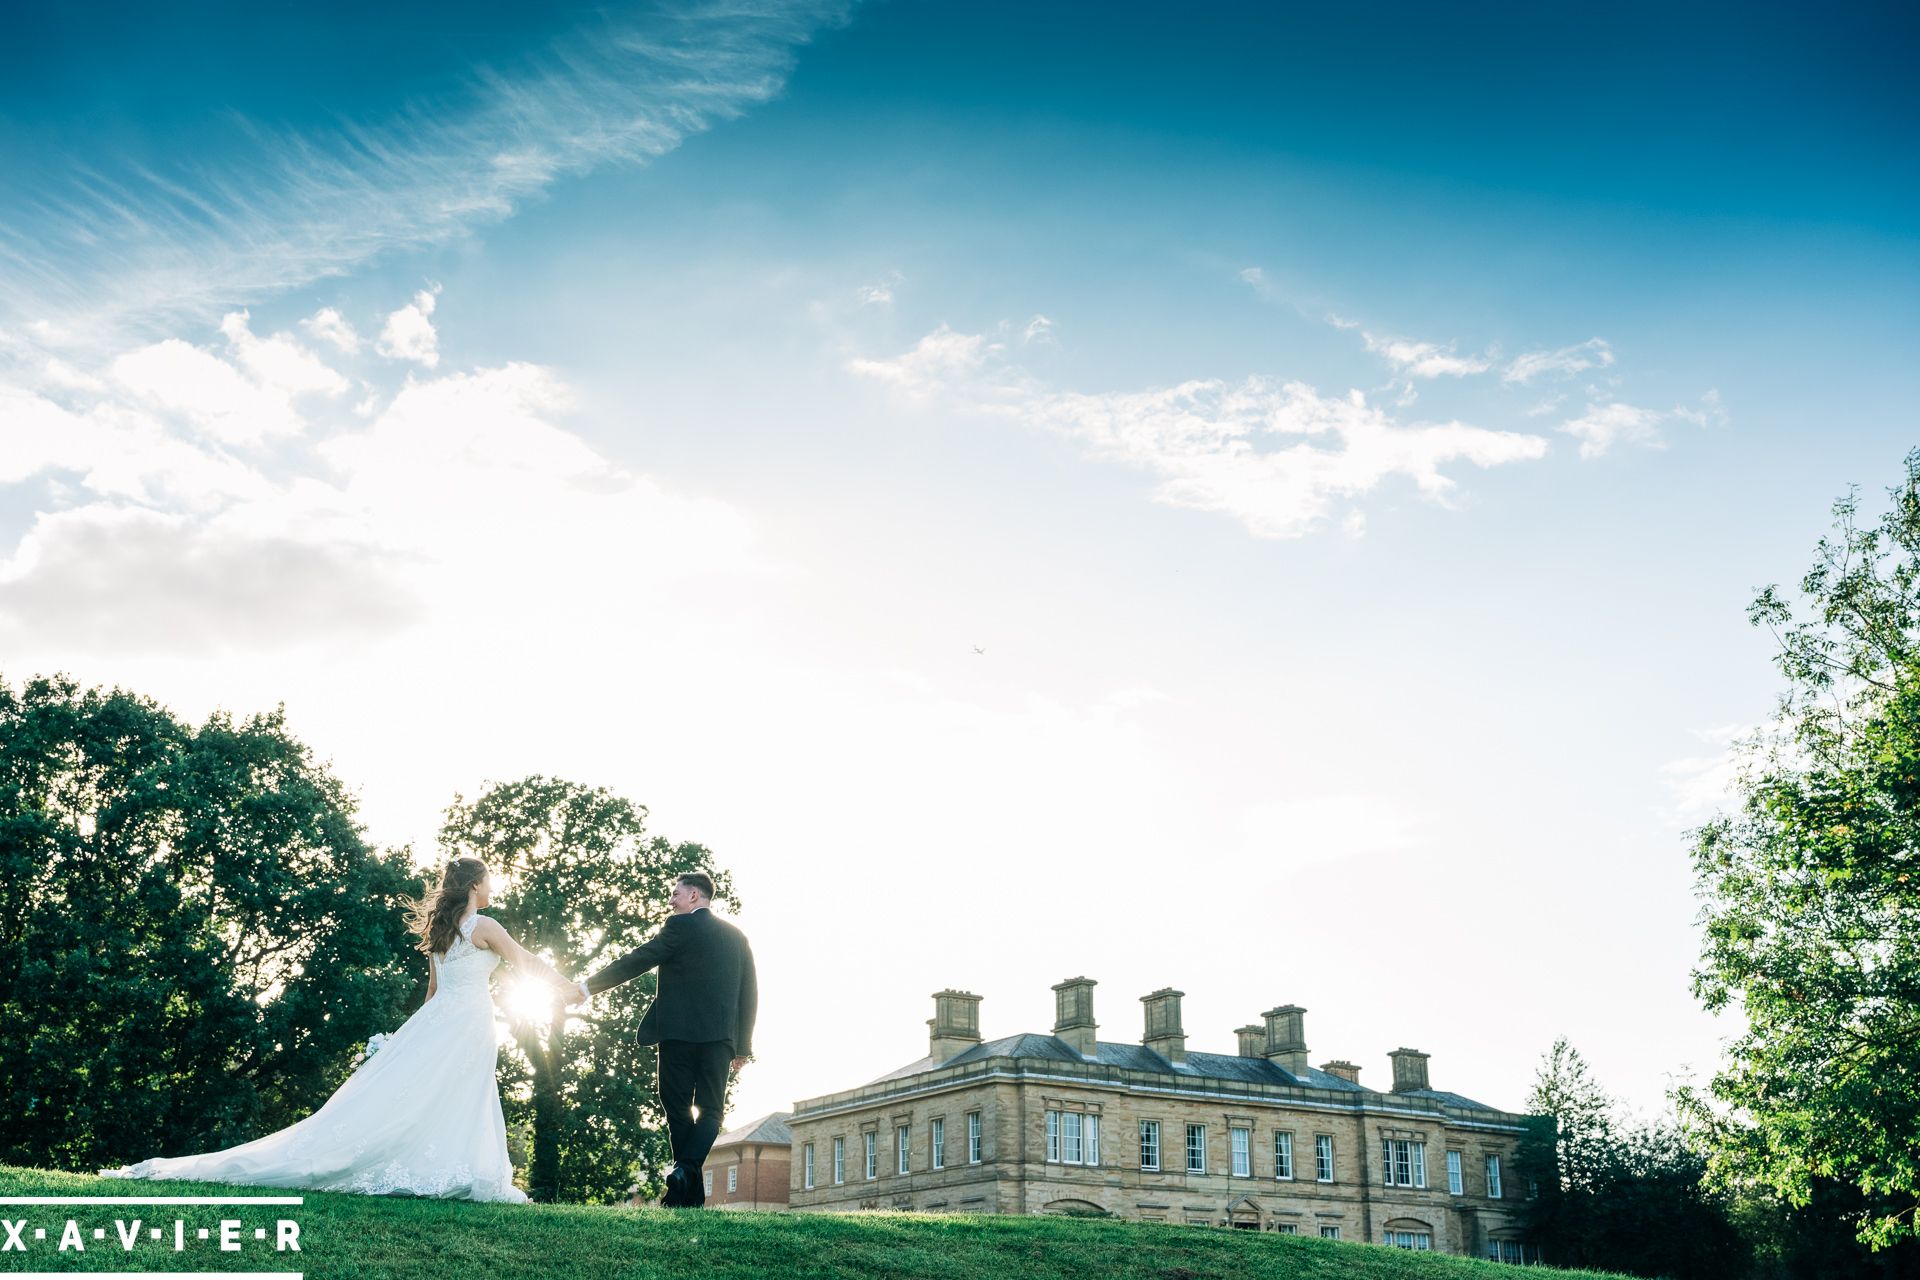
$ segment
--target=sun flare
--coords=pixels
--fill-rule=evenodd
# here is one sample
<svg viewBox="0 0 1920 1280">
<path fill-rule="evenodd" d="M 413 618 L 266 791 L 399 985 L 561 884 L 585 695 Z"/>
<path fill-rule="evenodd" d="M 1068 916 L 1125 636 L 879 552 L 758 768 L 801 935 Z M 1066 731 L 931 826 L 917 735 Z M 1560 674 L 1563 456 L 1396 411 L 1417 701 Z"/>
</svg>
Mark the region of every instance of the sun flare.
<svg viewBox="0 0 1920 1280">
<path fill-rule="evenodd" d="M 548 984 L 536 981 L 513 981 L 505 985 L 502 1003 L 511 1020 L 516 1023 L 548 1024 L 552 1019 L 554 1007 L 554 991 Z"/>
</svg>

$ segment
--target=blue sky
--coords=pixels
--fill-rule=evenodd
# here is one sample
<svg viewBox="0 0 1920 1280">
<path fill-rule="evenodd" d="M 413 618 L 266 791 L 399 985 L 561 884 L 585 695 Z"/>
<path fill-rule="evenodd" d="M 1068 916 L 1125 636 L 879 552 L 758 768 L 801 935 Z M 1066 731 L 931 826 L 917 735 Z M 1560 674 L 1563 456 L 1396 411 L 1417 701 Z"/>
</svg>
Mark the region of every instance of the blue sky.
<svg viewBox="0 0 1920 1280">
<path fill-rule="evenodd" d="M 1552 1036 L 1566 1032 L 1642 1110 L 1732 1029 L 1695 1011 L 1685 982 L 1696 948 L 1683 833 L 1719 802 L 1731 736 L 1767 715 L 1777 682 L 1743 606 L 1761 584 L 1797 580 L 1845 487 L 1890 485 L 1913 436 L 1916 315 L 1914 15 L 1899 6 L 1616 6 L 1600 14 L 1534 6 L 1062 6 L 910 4 L 423 8 L 194 6 L 102 22 L 62 5 L 21 10 L 0 62 L 0 488 L 0 674 L 58 669 L 152 693 L 189 715 L 278 704 L 359 791 L 373 837 L 425 849 L 449 795 L 536 770 L 612 786 L 651 805 L 658 830 L 711 843 L 737 874 L 770 977 L 765 1059 L 746 1078 L 743 1112 L 858 1083 L 919 1054 L 927 992 L 952 984 L 983 993 L 988 1034 L 1046 1028 L 1053 980 L 1091 973 L 1106 1038 L 1138 1039 L 1136 995 L 1179 985 L 1196 1048 L 1230 1050 L 1233 1028 L 1274 1003 L 1306 1004 L 1310 1045 L 1385 1078 L 1385 1050 L 1405 1042 L 1433 1053 L 1436 1084 L 1514 1107 Z M 844 1031 L 837 1062 L 812 1052 L 822 1019 Z"/>
</svg>

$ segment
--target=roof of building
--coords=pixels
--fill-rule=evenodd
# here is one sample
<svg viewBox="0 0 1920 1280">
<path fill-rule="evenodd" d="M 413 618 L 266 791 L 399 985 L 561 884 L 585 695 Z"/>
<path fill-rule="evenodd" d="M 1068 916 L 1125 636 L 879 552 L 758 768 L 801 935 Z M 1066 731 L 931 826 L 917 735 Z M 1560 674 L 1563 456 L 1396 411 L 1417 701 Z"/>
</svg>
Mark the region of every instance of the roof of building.
<svg viewBox="0 0 1920 1280">
<path fill-rule="evenodd" d="M 1308 1087 L 1352 1093 L 1374 1092 L 1359 1084 L 1310 1066 L 1300 1073 L 1289 1072 L 1267 1059 L 1189 1051 L 1183 1064 L 1175 1064 L 1158 1053 L 1139 1044 L 1098 1041 L 1094 1059 L 1085 1058 L 1057 1036 L 1025 1033 L 973 1046 L 938 1064 L 929 1055 L 869 1082 L 881 1084 L 939 1068 L 944 1068 L 1004 1057 L 1083 1063 L 1091 1061 L 1121 1069 L 1259 1084 Z M 1416 1090 L 1400 1095 L 1430 1098 L 1452 1106 L 1493 1111 L 1501 1110 L 1454 1093 L 1432 1090 Z"/>
<path fill-rule="evenodd" d="M 791 1117 L 790 1112 L 775 1112 L 725 1133 L 713 1142 L 715 1147 L 753 1143 L 771 1145 L 791 1145 L 792 1135 L 788 1122 Z"/>
</svg>

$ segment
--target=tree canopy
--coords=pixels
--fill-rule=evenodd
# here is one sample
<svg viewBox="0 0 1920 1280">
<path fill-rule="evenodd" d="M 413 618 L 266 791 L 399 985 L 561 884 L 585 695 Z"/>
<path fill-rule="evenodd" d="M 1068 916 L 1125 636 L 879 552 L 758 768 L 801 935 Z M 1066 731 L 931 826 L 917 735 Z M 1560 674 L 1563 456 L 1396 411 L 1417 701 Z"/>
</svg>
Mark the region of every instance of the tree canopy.
<svg viewBox="0 0 1920 1280">
<path fill-rule="evenodd" d="M 1738 1010 L 1747 1024 L 1705 1092 L 1683 1095 L 1713 1140 L 1712 1172 L 1724 1185 L 1765 1187 L 1795 1206 L 1806 1206 L 1825 1179 L 1858 1191 L 1857 1229 L 1861 1240 L 1879 1247 L 1920 1232 L 1920 887 L 1920 519 L 1920 450 L 1914 451 L 1879 523 L 1861 526 L 1856 489 L 1834 504 L 1835 526 L 1800 585 L 1805 600 L 1799 613 L 1777 586 L 1767 586 L 1750 605 L 1749 620 L 1774 632 L 1785 687 L 1770 725 L 1741 742 L 1737 808 L 1690 833 L 1705 939 L 1694 988 L 1709 1010 Z"/>
<path fill-rule="evenodd" d="M 367 1035 L 396 1026 L 424 992 L 427 966 L 407 946 L 402 900 L 421 889 L 405 852 L 376 853 L 363 839 L 344 787 L 289 734 L 279 711 L 238 722 L 221 713 L 191 728 L 148 699 L 52 677 L 0 688 L 0 1063 L 0 1162 L 84 1169 L 139 1158 L 221 1148 L 278 1128 L 312 1111 L 338 1086 Z"/>
</svg>

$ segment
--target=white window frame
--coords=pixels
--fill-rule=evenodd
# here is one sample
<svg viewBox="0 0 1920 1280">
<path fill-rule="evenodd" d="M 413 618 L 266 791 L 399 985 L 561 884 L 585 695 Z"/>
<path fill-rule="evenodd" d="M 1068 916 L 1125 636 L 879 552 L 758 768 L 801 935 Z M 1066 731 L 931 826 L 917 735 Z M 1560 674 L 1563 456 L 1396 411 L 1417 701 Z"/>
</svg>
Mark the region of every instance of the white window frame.
<svg viewBox="0 0 1920 1280">
<path fill-rule="evenodd" d="M 983 1144 L 982 1135 L 983 1127 L 982 1112 L 968 1112 L 968 1164 L 978 1164 L 982 1162 L 983 1154 Z"/>
<path fill-rule="evenodd" d="M 1161 1129 L 1159 1120 L 1141 1120 L 1140 1125 L 1140 1166 L 1143 1171 L 1159 1171 L 1161 1167 L 1160 1158 L 1160 1135 Z"/>
<path fill-rule="evenodd" d="M 1202 1124 L 1190 1124 L 1186 1124 L 1186 1171 L 1190 1174 L 1205 1174 L 1207 1170 L 1206 1154 L 1206 1126 Z M 1197 1153 L 1195 1143 L 1196 1136 L 1199 1139 Z M 1199 1161 L 1196 1168 L 1195 1159 L 1196 1153 Z"/>
<path fill-rule="evenodd" d="M 877 1130 L 869 1130 L 864 1132 L 865 1176 L 866 1180 L 873 1180 L 877 1178 Z"/>
<path fill-rule="evenodd" d="M 1487 1155 L 1486 1160 L 1487 1196 L 1491 1199 L 1503 1199 L 1503 1186 L 1499 1155 Z"/>
<path fill-rule="evenodd" d="M 810 1190 L 815 1187 L 815 1157 L 814 1146 L 811 1142 L 803 1145 L 803 1189 Z"/>
<path fill-rule="evenodd" d="M 1332 1183 L 1336 1180 L 1334 1138 L 1329 1134 L 1315 1134 L 1316 1181 L 1323 1183 Z"/>
<path fill-rule="evenodd" d="M 710 1196 L 713 1192 L 713 1172 L 710 1170 L 703 1170 L 703 1192 Z"/>
<path fill-rule="evenodd" d="M 1383 1170 L 1384 1186 L 1425 1188 L 1424 1142 L 1407 1139 L 1383 1138 Z"/>
<path fill-rule="evenodd" d="M 910 1173 L 910 1143 L 911 1125 L 901 1125 L 896 1127 L 896 1150 L 897 1154 L 896 1171 L 900 1176 Z"/>
<path fill-rule="evenodd" d="M 1449 1150 L 1445 1153 L 1449 1195 L 1459 1196 L 1464 1194 L 1464 1185 L 1462 1161 L 1462 1152 L 1455 1150 Z"/>
<path fill-rule="evenodd" d="M 1294 1180 L 1293 1152 L 1293 1133 L 1289 1131 L 1275 1131 L 1275 1180 Z"/>
<path fill-rule="evenodd" d="M 832 1148 L 832 1183 L 837 1186 L 845 1184 L 845 1137 L 834 1137 Z"/>
<path fill-rule="evenodd" d="M 931 1119 L 930 1126 L 931 1168 L 938 1170 L 944 1168 L 944 1117 Z"/>
<path fill-rule="evenodd" d="M 1252 1128 L 1241 1126 L 1230 1126 L 1230 1164 L 1231 1176 L 1240 1177 L 1252 1177 L 1251 1144 Z"/>
<path fill-rule="evenodd" d="M 1046 1162 L 1073 1165 L 1097 1166 L 1099 1162 L 1098 1116 L 1091 1113 L 1067 1110 L 1049 1110 L 1045 1112 L 1046 1136 Z"/>
<path fill-rule="evenodd" d="M 738 1179 L 739 1165 L 728 1166 L 727 1173 L 727 1190 L 729 1194 L 738 1193 Z"/>
<path fill-rule="evenodd" d="M 1319 1230 L 1320 1237 L 1324 1239 L 1339 1240 L 1341 1236 L 1341 1228 L 1337 1225 L 1322 1225 Z"/>
</svg>

